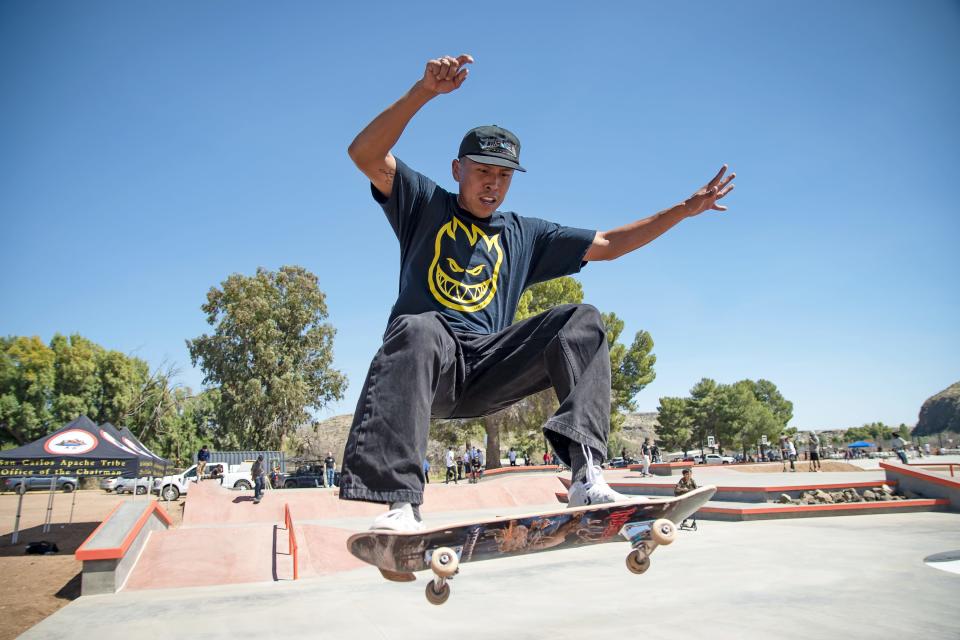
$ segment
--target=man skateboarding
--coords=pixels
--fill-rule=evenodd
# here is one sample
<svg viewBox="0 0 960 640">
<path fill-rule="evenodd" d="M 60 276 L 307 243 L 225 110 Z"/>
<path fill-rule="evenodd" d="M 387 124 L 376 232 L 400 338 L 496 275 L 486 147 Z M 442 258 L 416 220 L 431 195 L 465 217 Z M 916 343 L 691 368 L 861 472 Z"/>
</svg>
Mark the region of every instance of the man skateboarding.
<svg viewBox="0 0 960 640">
<path fill-rule="evenodd" d="M 516 171 L 525 171 L 520 163 L 520 141 L 512 132 L 497 126 L 476 127 L 466 134 L 450 167 L 459 192 L 451 194 L 398 159 L 390 152 L 415 114 L 435 97 L 458 90 L 467 78 L 471 55 L 429 60 L 422 76 L 407 93 L 368 124 L 348 148 L 351 159 L 370 181 L 374 199 L 382 206 L 401 248 L 400 289 L 380 348 L 372 362 L 361 393 L 343 457 L 340 498 L 386 503 L 391 508 L 375 520 L 371 529 L 422 531 L 418 507 L 422 503 L 424 479 L 420 462 L 425 454 L 430 419 L 479 417 L 498 411 L 536 392 L 553 388 L 561 405 L 542 427 L 561 461 L 572 468 L 571 507 L 625 500 L 603 480 L 599 464 L 606 456 L 610 403 L 610 363 L 605 329 L 598 311 L 590 305 L 563 305 L 512 325 L 521 293 L 531 284 L 578 272 L 588 262 L 616 259 L 650 242 L 681 221 L 709 210 L 727 210 L 717 202 L 734 188 L 724 166 L 710 182 L 681 203 L 656 214 L 609 231 L 573 228 L 500 210 Z M 573 161 L 585 151 L 579 146 L 571 152 Z"/>
</svg>

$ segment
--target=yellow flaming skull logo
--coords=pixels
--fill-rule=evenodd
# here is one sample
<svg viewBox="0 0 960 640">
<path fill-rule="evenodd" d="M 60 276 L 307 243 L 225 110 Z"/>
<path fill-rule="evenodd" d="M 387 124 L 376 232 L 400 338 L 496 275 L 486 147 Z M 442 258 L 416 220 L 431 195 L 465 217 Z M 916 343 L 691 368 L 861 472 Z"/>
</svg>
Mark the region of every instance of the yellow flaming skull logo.
<svg viewBox="0 0 960 640">
<path fill-rule="evenodd" d="M 435 254 L 428 273 L 428 285 L 436 300 L 448 308 L 466 312 L 476 312 L 487 306 L 496 294 L 498 274 L 504 255 L 499 242 L 499 234 L 488 236 L 472 223 L 469 228 L 456 217 L 438 231 L 435 242 Z"/>
</svg>

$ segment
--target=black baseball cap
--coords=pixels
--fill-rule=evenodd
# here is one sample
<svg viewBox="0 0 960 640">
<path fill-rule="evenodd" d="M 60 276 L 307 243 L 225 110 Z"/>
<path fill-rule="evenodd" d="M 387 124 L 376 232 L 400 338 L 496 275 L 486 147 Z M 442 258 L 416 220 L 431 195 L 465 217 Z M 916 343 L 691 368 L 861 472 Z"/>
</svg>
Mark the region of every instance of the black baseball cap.
<svg viewBox="0 0 960 640">
<path fill-rule="evenodd" d="M 519 165 L 520 142 L 512 132 L 495 125 L 477 127 L 471 130 L 464 136 L 459 149 L 458 158 L 468 158 L 479 163 L 506 167 L 523 172 L 527 171 Z"/>
</svg>

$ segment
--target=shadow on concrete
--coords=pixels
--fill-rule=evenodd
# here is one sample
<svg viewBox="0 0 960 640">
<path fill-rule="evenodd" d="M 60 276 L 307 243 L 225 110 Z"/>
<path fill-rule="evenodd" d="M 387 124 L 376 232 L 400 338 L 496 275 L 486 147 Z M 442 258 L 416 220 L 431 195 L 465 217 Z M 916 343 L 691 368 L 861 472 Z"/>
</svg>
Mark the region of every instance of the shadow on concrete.
<svg viewBox="0 0 960 640">
<path fill-rule="evenodd" d="M 43 524 L 20 530 L 17 544 L 10 544 L 12 532 L 5 533 L 0 540 L 0 557 L 20 556 L 25 555 L 25 549 L 30 542 L 48 541 L 56 544 L 59 549 L 57 555 L 72 555 L 99 525 L 99 522 L 85 522 L 60 525 L 62 524 L 53 523 L 49 532 L 42 532 Z"/>
<path fill-rule="evenodd" d="M 251 496 L 238 496 L 232 500 L 232 503 L 237 504 L 245 502 L 254 502 L 254 498 Z"/>
</svg>

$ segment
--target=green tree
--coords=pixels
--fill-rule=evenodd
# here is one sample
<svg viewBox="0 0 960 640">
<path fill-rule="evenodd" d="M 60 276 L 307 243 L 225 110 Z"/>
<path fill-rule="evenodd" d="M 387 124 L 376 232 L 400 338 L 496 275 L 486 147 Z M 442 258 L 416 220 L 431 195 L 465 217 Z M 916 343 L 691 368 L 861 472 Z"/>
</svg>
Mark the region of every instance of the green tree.
<svg viewBox="0 0 960 640">
<path fill-rule="evenodd" d="M 219 427 L 241 446 L 260 449 L 280 449 L 286 437 L 309 420 L 308 408 L 319 410 L 332 400 L 341 398 L 346 385 L 344 375 L 332 368 L 334 328 L 322 321 L 328 316 L 324 293 L 320 290 L 316 276 L 301 267 L 285 266 L 275 272 L 259 268 L 253 277 L 232 274 L 218 287 L 211 288 L 202 308 L 215 332 L 187 342 L 193 364 L 201 367 L 205 375 L 204 383 L 220 387 Z"/>
<path fill-rule="evenodd" d="M 37 337 L 5 337 L 0 344 L 2 351 L 0 355 L 0 430 L 6 438 L 20 446 L 44 435 L 52 428 L 53 416 L 51 412 L 56 376 L 56 354 Z"/>
<path fill-rule="evenodd" d="M 767 380 L 761 379 L 757 381 L 748 380 L 744 382 L 749 384 L 755 398 L 768 408 L 781 429 L 785 429 L 787 424 L 793 418 L 793 404 L 784 398 L 774 383 Z"/>
<path fill-rule="evenodd" d="M 56 369 L 55 398 L 53 405 L 53 413 L 56 421 L 63 423 L 84 415 L 97 420 L 101 398 L 101 385 L 98 373 L 98 361 L 102 356 L 103 348 L 89 340 L 77 334 L 66 337 L 56 333 L 50 345 L 55 354 Z"/>
<path fill-rule="evenodd" d="M 658 423 L 657 436 L 665 448 L 680 448 L 684 453 L 688 450 L 694 438 L 694 420 L 691 401 L 687 398 L 673 397 L 660 397 L 658 411 Z"/>
<path fill-rule="evenodd" d="M 176 409 L 173 413 L 165 413 L 157 431 L 147 436 L 146 444 L 156 443 L 157 449 L 179 465 L 185 465 L 192 461 L 192 456 L 204 444 L 212 445 L 214 449 L 231 449 L 232 442 L 221 440 L 217 421 L 220 399 L 219 389 L 213 388 L 194 395 L 190 389 L 181 387 L 174 390 L 172 394 Z"/>
<path fill-rule="evenodd" d="M 693 422 L 693 442 L 698 444 L 701 452 L 703 452 L 708 435 L 716 435 L 722 421 L 722 408 L 720 404 L 720 395 L 719 386 L 713 379 L 703 378 L 690 389 L 690 411 Z"/>
<path fill-rule="evenodd" d="M 638 393 L 655 379 L 654 366 L 657 358 L 652 352 L 653 340 L 649 333 L 642 330 L 637 332 L 630 347 L 618 342 L 620 336 L 624 328 L 624 322 L 612 312 L 602 314 L 607 331 L 607 339 L 610 351 L 612 396 L 611 401 L 611 432 L 615 434 L 622 428 L 625 418 L 625 413 L 636 410 L 636 406 L 633 400 Z"/>
<path fill-rule="evenodd" d="M 95 419 L 99 422 L 109 422 L 115 425 L 128 424 L 136 411 L 137 403 L 145 386 L 149 384 L 150 378 L 149 365 L 139 358 L 133 358 L 117 351 L 102 350 L 97 365 L 100 395 L 98 403 L 98 410 Z"/>
<path fill-rule="evenodd" d="M 668 446 L 680 446 L 686 451 L 689 445 L 695 443 L 703 450 L 707 437 L 712 435 L 721 449 L 734 447 L 746 454 L 754 449 L 765 434 L 772 442 L 781 433 L 795 433 L 795 429 L 787 428 L 786 423 L 792 416 L 792 404 L 782 396 L 774 383 L 764 380 L 757 381 L 745 380 L 726 385 L 704 377 L 691 389 L 689 398 L 661 398 L 658 434 Z"/>
</svg>

